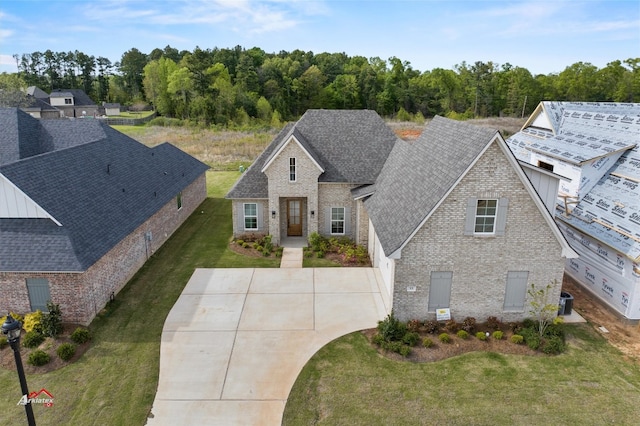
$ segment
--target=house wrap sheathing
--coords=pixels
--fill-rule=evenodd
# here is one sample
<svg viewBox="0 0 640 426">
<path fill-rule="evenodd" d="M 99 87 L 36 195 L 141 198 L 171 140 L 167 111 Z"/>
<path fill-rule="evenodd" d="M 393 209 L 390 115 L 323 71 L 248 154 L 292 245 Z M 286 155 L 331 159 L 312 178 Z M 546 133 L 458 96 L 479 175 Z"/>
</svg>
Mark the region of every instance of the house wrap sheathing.
<svg viewBox="0 0 640 426">
<path fill-rule="evenodd" d="M 594 295 L 628 319 L 637 320 L 640 316 L 640 103 L 541 102 L 520 131 L 508 139 L 507 143 L 518 159 L 561 176 L 555 215 L 557 223 L 574 250 L 580 255 L 578 259 L 566 259 L 566 272 Z"/>
</svg>

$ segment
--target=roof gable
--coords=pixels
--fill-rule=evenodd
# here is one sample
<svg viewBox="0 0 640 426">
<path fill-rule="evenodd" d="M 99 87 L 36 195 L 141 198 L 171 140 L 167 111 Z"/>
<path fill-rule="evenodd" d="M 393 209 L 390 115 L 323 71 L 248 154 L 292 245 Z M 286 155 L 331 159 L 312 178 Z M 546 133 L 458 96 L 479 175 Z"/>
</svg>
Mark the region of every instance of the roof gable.
<svg viewBox="0 0 640 426">
<path fill-rule="evenodd" d="M 316 155 L 314 155 L 312 148 L 303 136 L 294 127 L 288 136 L 287 135 L 269 157 L 260 171 L 264 173 L 274 161 L 285 149 L 289 144 L 294 143 L 302 150 L 319 170 L 322 174 L 324 171 L 323 167 L 319 164 L 319 160 Z"/>
</svg>

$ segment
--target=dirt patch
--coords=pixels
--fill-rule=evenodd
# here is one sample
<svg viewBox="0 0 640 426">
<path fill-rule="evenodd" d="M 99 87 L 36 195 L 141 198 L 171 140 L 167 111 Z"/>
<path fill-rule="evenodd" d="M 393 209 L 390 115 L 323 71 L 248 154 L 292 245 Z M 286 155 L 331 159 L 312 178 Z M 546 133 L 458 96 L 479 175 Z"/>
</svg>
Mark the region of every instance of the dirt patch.
<svg viewBox="0 0 640 426">
<path fill-rule="evenodd" d="M 573 308 L 584 318 L 600 333 L 606 338 L 608 342 L 617 348 L 628 358 L 637 362 L 640 361 L 640 329 L 639 325 L 629 323 L 619 315 L 599 301 L 587 290 L 566 274 L 563 281 L 563 291 L 570 293 L 574 298 Z M 600 327 L 604 327 L 608 332 L 606 333 L 600 330 Z"/>
<path fill-rule="evenodd" d="M 64 343 L 73 343 L 70 338 L 71 333 L 79 326 L 76 324 L 64 324 L 63 333 L 54 339 L 48 338 L 37 348 L 26 348 L 22 346 L 22 340 L 20 343 L 20 353 L 25 373 L 30 374 L 38 374 L 45 373 L 59 369 L 76 361 L 87 351 L 91 344 L 91 341 L 80 345 L 76 344 L 76 350 L 74 356 L 68 361 L 64 361 L 57 355 L 56 351 L 59 346 Z M 0 367 L 7 370 L 16 370 L 14 353 L 9 344 L 0 351 Z M 30 354 L 39 348 L 49 354 L 50 358 L 50 362 L 42 366 L 31 366 L 27 361 Z"/>
</svg>

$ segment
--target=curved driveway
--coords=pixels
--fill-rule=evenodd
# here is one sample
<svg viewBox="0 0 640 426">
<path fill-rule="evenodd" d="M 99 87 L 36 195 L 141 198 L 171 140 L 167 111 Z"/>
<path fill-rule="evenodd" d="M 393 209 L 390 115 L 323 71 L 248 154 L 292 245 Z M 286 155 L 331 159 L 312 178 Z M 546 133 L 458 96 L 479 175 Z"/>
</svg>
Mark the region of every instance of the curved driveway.
<svg viewBox="0 0 640 426">
<path fill-rule="evenodd" d="M 378 287 L 382 282 L 378 270 L 373 268 L 317 268 L 245 269 L 197 269 L 167 317 L 162 334 L 159 385 L 147 425 L 280 425 L 287 397 L 299 373 L 311 356 L 331 340 L 354 331 L 373 327 L 387 314 Z"/>
</svg>

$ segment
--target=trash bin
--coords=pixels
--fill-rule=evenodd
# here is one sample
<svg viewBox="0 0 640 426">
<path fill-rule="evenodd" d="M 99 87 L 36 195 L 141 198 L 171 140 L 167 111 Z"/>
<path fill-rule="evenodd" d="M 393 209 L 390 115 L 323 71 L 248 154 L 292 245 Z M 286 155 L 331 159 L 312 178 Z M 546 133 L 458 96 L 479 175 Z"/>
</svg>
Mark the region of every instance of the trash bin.
<svg viewBox="0 0 640 426">
<path fill-rule="evenodd" d="M 559 305 L 558 315 L 571 315 L 572 311 L 573 302 L 574 298 L 570 293 L 565 292 L 561 292 L 560 298 Z"/>
</svg>

